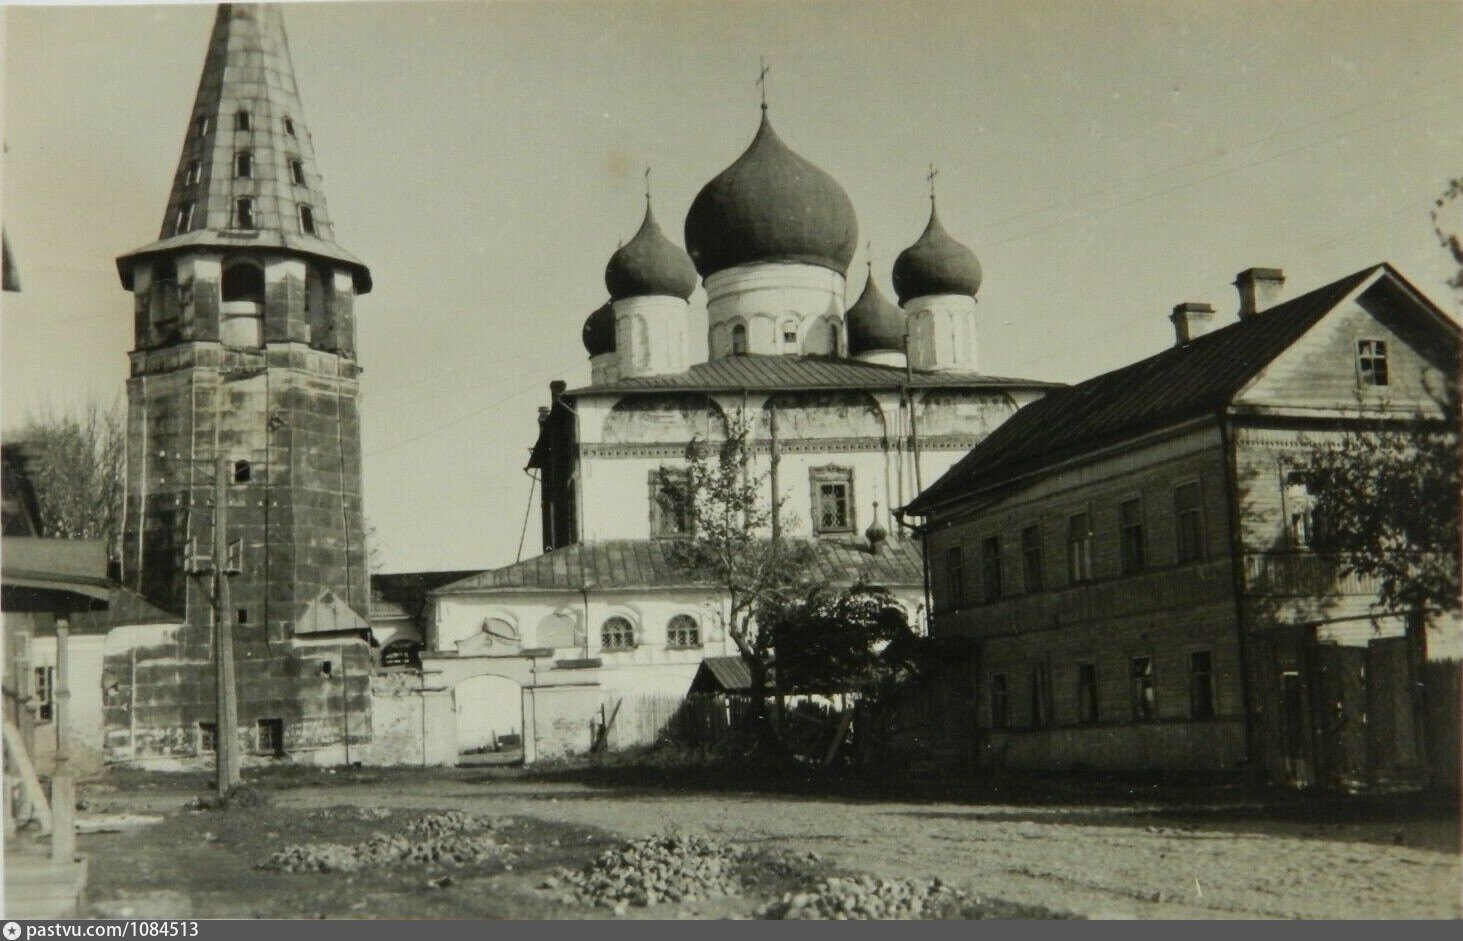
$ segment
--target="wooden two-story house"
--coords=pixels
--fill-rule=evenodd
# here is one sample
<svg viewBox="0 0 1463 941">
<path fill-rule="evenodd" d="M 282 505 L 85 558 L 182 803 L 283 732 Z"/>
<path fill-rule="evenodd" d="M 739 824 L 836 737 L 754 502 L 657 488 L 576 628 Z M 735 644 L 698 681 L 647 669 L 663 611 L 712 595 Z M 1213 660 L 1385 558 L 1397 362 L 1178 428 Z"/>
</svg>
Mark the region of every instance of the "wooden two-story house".
<svg viewBox="0 0 1463 941">
<path fill-rule="evenodd" d="M 1310 499 L 1301 467 L 1309 450 L 1371 422 L 1441 415 L 1437 394 L 1459 375 L 1460 327 L 1394 269 L 1382 263 L 1279 304 L 1280 270 L 1253 268 L 1239 275 L 1240 320 L 1210 331 L 1211 306 L 1184 303 L 1173 310 L 1177 344 L 1163 352 L 1024 406 L 906 508 L 926 533 L 935 638 L 962 638 L 972 653 L 962 685 L 968 708 L 951 710 L 946 732 L 985 763 L 1036 769 L 1195 770 L 1254 768 L 1276 782 L 1335 785 L 1407 779 L 1424 765 L 1408 687 L 1414 681 L 1400 619 L 1376 611 L 1376 585 L 1342 571 L 1334 559 L 1311 550 Z M 1452 623 L 1429 631 L 1432 656 L 1458 657 L 1458 627 Z"/>
</svg>

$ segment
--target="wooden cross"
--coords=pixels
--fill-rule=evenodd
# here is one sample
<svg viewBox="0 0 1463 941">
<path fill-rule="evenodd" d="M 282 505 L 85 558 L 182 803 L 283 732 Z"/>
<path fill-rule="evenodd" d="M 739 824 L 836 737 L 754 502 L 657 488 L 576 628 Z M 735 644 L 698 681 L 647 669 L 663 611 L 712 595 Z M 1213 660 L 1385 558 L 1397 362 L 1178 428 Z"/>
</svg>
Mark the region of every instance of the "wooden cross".
<svg viewBox="0 0 1463 941">
<path fill-rule="evenodd" d="M 767 106 L 766 93 L 766 78 L 770 68 L 765 61 L 765 57 L 759 57 L 759 62 L 760 68 L 759 77 L 756 82 L 760 89 L 761 99 L 761 107 L 765 110 Z"/>
</svg>

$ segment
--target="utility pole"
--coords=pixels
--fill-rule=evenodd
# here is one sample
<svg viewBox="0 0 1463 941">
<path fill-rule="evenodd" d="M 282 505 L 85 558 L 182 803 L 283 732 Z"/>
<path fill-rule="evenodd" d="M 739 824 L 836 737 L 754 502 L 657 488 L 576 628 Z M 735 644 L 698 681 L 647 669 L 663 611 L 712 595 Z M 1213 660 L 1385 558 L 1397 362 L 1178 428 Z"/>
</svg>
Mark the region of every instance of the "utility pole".
<svg viewBox="0 0 1463 941">
<path fill-rule="evenodd" d="M 75 796 L 74 783 L 68 769 L 69 739 L 67 724 L 70 720 L 69 616 L 61 615 L 56 618 L 57 656 L 52 692 L 53 712 L 52 718 L 56 728 L 56 747 L 51 787 L 52 834 L 51 839 L 52 859 L 60 863 L 69 864 L 75 862 Z"/>
<path fill-rule="evenodd" d="M 907 330 L 903 337 L 903 344 L 905 356 L 906 381 L 904 386 L 905 398 L 908 405 L 909 429 L 909 439 L 912 456 L 916 496 L 923 491 L 920 463 L 920 457 L 914 395 L 912 386 L 913 380 L 912 364 L 910 360 L 910 336 Z"/>
<path fill-rule="evenodd" d="M 238 722 L 233 641 L 228 551 L 228 487 L 232 471 L 228 457 L 221 455 L 216 458 L 215 475 L 213 553 L 212 561 L 216 695 L 216 728 L 217 794 L 222 797 L 241 784 L 238 748 Z"/>
</svg>

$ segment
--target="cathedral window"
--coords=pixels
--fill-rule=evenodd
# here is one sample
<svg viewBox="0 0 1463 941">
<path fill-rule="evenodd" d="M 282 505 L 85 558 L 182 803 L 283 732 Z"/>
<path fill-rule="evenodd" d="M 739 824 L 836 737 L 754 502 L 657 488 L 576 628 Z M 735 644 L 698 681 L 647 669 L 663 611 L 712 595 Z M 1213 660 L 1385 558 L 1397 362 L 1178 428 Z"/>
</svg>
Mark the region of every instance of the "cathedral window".
<svg viewBox="0 0 1463 941">
<path fill-rule="evenodd" d="M 235 227 L 241 229 L 252 229 L 256 227 L 254 200 L 248 197 L 236 199 L 235 204 Z"/>
<path fill-rule="evenodd" d="M 688 471 L 683 468 L 661 468 L 651 472 L 649 481 L 650 529 L 652 537 L 667 538 L 689 535 L 692 529 L 692 511 Z"/>
<path fill-rule="evenodd" d="M 285 117 L 283 120 L 283 126 L 286 134 L 291 137 L 296 137 L 296 132 L 295 125 L 291 117 Z"/>
<path fill-rule="evenodd" d="M 306 181 L 303 161 L 297 158 L 290 160 L 289 164 L 290 168 L 290 175 L 292 184 L 301 186 L 306 185 Z"/>
<path fill-rule="evenodd" d="M 852 484 L 852 471 L 848 468 L 828 466 L 811 471 L 814 527 L 818 534 L 851 532 L 854 528 Z"/>
<path fill-rule="evenodd" d="M 745 324 L 739 324 L 733 326 L 731 331 L 732 347 L 732 353 L 735 355 L 747 354 L 748 350 L 747 328 Z"/>
<path fill-rule="evenodd" d="M 828 343 L 829 354 L 833 356 L 837 356 L 841 355 L 840 336 L 840 331 L 839 324 L 835 321 L 830 321 L 828 325 L 828 332 L 829 336 Z"/>
<path fill-rule="evenodd" d="M 317 235 L 317 229 L 312 207 L 307 205 L 300 205 L 298 208 L 299 224 L 301 233 L 307 235 Z"/>
<path fill-rule="evenodd" d="M 623 616 L 612 616 L 603 623 L 601 630 L 601 648 L 608 651 L 633 649 L 635 645 L 634 628 L 631 622 Z"/>
<path fill-rule="evenodd" d="M 252 153 L 245 151 L 237 154 L 235 158 L 235 177 L 243 179 L 249 179 L 253 177 L 254 173 L 254 162 Z"/>
<path fill-rule="evenodd" d="M 699 625 L 694 617 L 684 614 L 679 614 L 670 619 L 667 626 L 667 646 L 680 649 L 697 648 L 701 646 L 699 630 Z"/>
<path fill-rule="evenodd" d="M 235 116 L 235 131 L 248 131 L 252 130 L 252 117 L 250 112 L 243 110 L 239 110 Z"/>
</svg>

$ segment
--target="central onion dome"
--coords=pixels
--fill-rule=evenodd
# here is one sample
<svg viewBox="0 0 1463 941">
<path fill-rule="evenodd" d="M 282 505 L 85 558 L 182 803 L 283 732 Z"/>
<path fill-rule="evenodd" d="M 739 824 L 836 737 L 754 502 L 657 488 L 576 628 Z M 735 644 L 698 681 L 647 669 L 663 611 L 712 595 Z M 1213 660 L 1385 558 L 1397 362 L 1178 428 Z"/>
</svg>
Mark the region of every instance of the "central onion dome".
<svg viewBox="0 0 1463 941">
<path fill-rule="evenodd" d="M 591 357 L 616 352 L 617 348 L 615 315 L 611 302 L 607 302 L 590 314 L 586 320 L 582 332 L 582 340 L 587 351 Z"/>
<path fill-rule="evenodd" d="M 795 263 L 822 266 L 844 275 L 856 251 L 858 229 L 856 214 L 847 193 L 831 176 L 787 147 L 775 133 L 765 112 L 753 142 L 740 157 L 701 189 L 687 214 L 684 240 L 697 269 L 704 278 L 734 266 L 765 262 Z"/>
<path fill-rule="evenodd" d="M 901 305 L 916 297 L 932 295 L 977 295 L 983 276 L 981 265 L 973 252 L 948 234 L 941 223 L 932 202 L 929 223 L 920 238 L 897 257 L 892 270 L 892 280 Z"/>
<path fill-rule="evenodd" d="M 688 300 L 695 288 L 697 279 L 696 271 L 689 256 L 664 235 L 654 217 L 647 198 L 645 217 L 640 228 L 632 239 L 613 254 L 605 269 L 605 282 L 613 301 L 632 297 L 663 295 Z"/>
<path fill-rule="evenodd" d="M 849 355 L 878 351 L 903 352 L 906 327 L 905 312 L 888 301 L 879 289 L 871 271 L 862 294 L 845 315 Z"/>
</svg>

